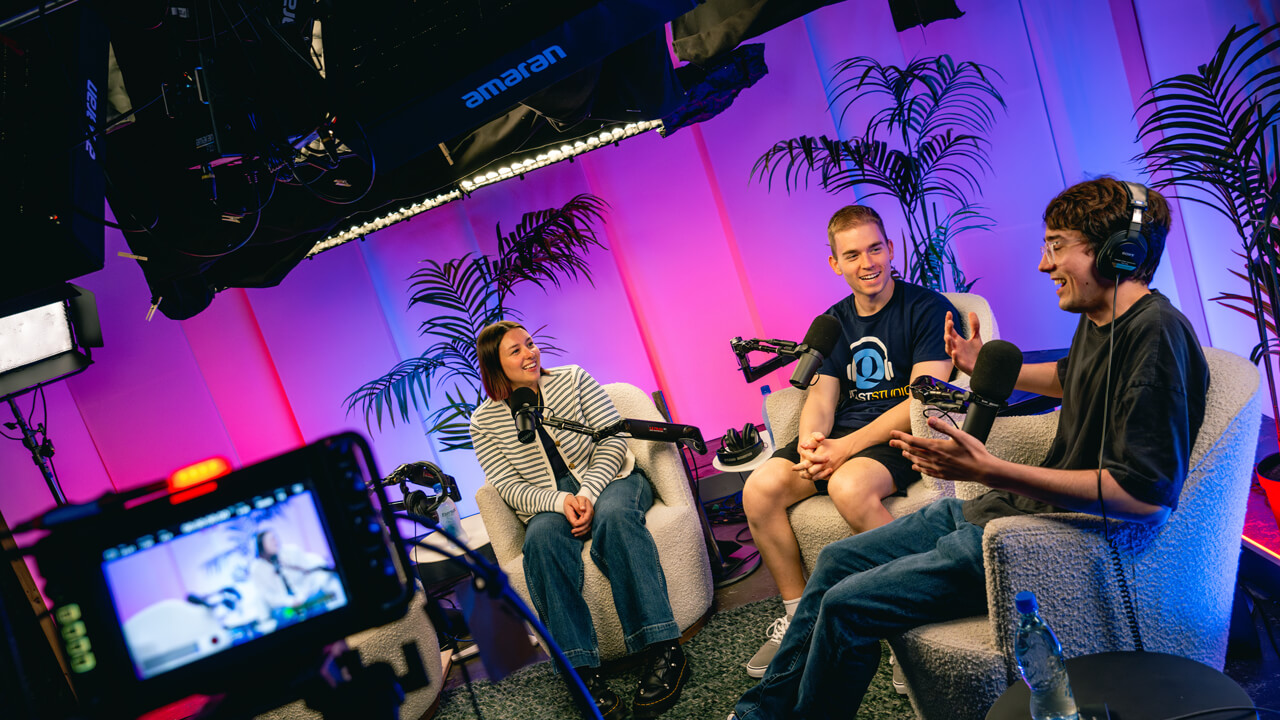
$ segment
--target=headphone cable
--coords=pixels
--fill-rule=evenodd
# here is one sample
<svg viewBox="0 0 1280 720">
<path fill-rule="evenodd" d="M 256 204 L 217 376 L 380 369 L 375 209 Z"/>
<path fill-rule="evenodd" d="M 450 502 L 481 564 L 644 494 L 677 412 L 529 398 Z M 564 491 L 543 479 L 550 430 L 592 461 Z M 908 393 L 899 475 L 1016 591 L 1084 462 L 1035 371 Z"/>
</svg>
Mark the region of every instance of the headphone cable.
<svg viewBox="0 0 1280 720">
<path fill-rule="evenodd" d="M 1118 582 L 1121 598 L 1135 650 L 1139 652 L 1145 651 L 1140 634 L 1140 630 L 1122 559 L 1114 539 L 1111 535 L 1105 507 L 1102 482 L 1103 462 L 1107 436 L 1107 427 L 1110 408 L 1111 377 L 1114 357 L 1116 310 L 1118 298 L 1118 288 L 1122 278 L 1116 278 L 1113 293 L 1112 314 L 1108 329 L 1108 359 L 1106 380 L 1104 386 L 1104 408 L 1097 469 L 1097 493 L 1105 539 L 1109 547 L 1112 564 Z"/>
</svg>

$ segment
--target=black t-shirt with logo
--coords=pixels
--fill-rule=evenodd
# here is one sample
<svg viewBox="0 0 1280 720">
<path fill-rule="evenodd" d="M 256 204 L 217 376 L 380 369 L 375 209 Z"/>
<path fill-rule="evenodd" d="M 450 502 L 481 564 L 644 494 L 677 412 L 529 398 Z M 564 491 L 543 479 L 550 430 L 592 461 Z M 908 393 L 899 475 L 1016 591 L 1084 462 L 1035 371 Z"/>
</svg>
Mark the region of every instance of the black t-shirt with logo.
<svg viewBox="0 0 1280 720">
<path fill-rule="evenodd" d="M 1063 389 L 1062 408 L 1056 435 L 1042 466 L 1057 469 L 1097 469 L 1100 445 L 1104 448 L 1102 465 L 1122 488 L 1137 500 L 1174 509 L 1188 470 L 1191 449 L 1204 417 L 1209 375 L 1207 362 L 1189 321 L 1163 295 L 1153 290 L 1112 323 L 1099 327 L 1082 315 L 1067 357 L 1058 361 L 1057 372 Z M 967 521 L 982 526 L 994 518 L 1014 515 L 1059 512 L 1066 510 L 1007 491 L 992 490 L 962 506 Z M 1114 353 L 1108 345 L 1114 324 Z M 1114 364 L 1108 382 L 1108 362 L 1113 356 Z"/>
<path fill-rule="evenodd" d="M 851 294 L 826 311 L 840 321 L 842 332 L 834 350 L 818 372 L 840 380 L 840 392 L 834 423 L 836 427 L 861 428 L 908 397 L 913 365 L 920 362 L 949 359 L 944 346 L 945 315 L 949 310 L 962 321 L 952 304 L 941 293 L 895 278 L 893 295 L 885 306 L 873 315 L 859 317 L 855 304 L 855 296 Z"/>
</svg>

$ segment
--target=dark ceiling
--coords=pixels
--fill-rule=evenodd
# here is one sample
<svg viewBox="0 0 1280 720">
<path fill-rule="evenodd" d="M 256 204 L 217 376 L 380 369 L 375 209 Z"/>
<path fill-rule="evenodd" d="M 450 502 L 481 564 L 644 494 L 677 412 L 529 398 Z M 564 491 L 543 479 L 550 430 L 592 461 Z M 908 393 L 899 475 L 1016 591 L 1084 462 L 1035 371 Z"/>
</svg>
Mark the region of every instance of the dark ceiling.
<svg viewBox="0 0 1280 720">
<path fill-rule="evenodd" d="M 178 320 L 201 312 L 221 288 L 276 285 L 323 237 L 377 216 L 380 210 L 446 192 L 515 152 L 589 136 L 614 123 L 667 118 L 667 132 L 716 113 L 765 70 L 758 52 L 724 100 L 693 105 L 686 89 L 728 58 L 741 41 L 835 0 L 384 0 L 369 3 L 344 0 L 84 0 L 46 15 L 22 13 L 23 3 L 12 3 L 0 35 L 0 159 L 0 200 L 11 258 L 0 278 L 0 296 L 8 297 L 102 267 L 102 220 L 92 211 L 103 192 L 143 271 L 161 312 Z M 890 0 L 900 25 L 956 16 L 955 3 Z M 670 21 L 680 58 L 696 61 L 677 72 L 671 64 L 664 25 Z M 116 63 L 109 77 L 98 61 L 110 41 Z M 313 19 L 321 21 L 319 41 L 312 43 Z"/>
</svg>

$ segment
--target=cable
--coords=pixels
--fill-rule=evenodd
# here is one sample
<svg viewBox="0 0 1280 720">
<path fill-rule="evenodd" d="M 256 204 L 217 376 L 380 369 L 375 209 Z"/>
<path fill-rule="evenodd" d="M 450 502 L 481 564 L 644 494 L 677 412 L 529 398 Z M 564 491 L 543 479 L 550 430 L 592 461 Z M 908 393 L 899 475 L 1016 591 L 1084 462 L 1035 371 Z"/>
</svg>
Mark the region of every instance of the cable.
<svg viewBox="0 0 1280 720">
<path fill-rule="evenodd" d="M 946 420 L 956 428 L 961 428 L 959 426 L 950 412 L 934 407 L 925 406 L 923 413 L 925 418 L 941 418 Z M 934 410 L 934 414 L 930 414 L 930 410 Z"/>
<path fill-rule="evenodd" d="M 573 689 L 585 703 L 584 710 L 588 710 L 587 714 L 595 720 L 603 720 L 591 696 L 584 683 L 548 630 L 537 615 L 511 587 L 506 574 L 498 567 L 442 527 L 434 519 L 409 512 L 396 512 L 395 517 L 404 517 L 427 525 L 440 533 L 461 552 L 448 558 L 463 565 L 475 575 L 473 583 L 476 589 L 507 600 L 510 604 L 542 640 L 553 660 L 562 667 Z M 440 548 L 428 546 L 421 540 L 413 540 L 415 544 L 427 547 L 444 555 Z"/>
<path fill-rule="evenodd" d="M 1113 538 L 1110 533 L 1103 494 L 1102 479 L 1104 452 L 1106 443 L 1111 389 L 1111 374 L 1113 366 L 1115 337 L 1116 309 L 1118 298 L 1118 288 L 1121 281 L 1118 277 L 1113 287 L 1112 317 L 1108 327 L 1108 360 L 1106 380 L 1104 386 L 1104 402 L 1097 472 L 1097 492 L 1105 538 L 1109 548 L 1112 562 L 1135 651 L 1141 652 L 1145 651 L 1141 638 L 1139 626 L 1121 556 Z"/>
</svg>

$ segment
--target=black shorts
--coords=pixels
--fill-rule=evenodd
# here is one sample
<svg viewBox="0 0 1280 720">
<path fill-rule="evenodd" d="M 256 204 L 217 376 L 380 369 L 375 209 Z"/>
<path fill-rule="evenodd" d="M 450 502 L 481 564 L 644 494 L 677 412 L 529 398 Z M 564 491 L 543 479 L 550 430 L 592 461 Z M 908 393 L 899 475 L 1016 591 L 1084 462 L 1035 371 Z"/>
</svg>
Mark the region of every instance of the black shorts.
<svg viewBox="0 0 1280 720">
<path fill-rule="evenodd" d="M 870 446 L 851 456 L 869 458 L 878 462 L 890 472 L 894 485 L 898 492 L 905 492 L 908 486 L 920 478 L 920 474 L 912 469 L 910 461 L 903 457 L 902 451 L 891 447 L 887 443 Z M 784 459 L 794 463 L 801 462 L 798 447 L 799 437 L 775 451 L 771 457 Z M 841 438 L 854 432 L 854 428 L 836 427 L 827 434 L 828 438 Z M 828 480 L 815 480 L 814 482 L 820 494 L 825 494 L 827 490 Z"/>
</svg>

